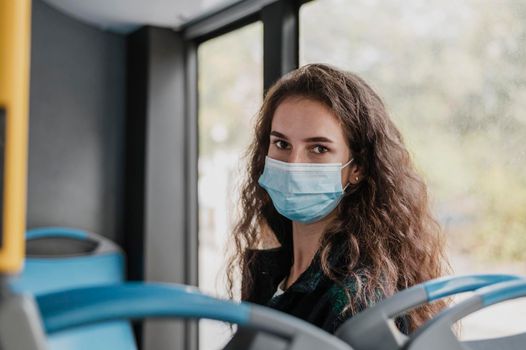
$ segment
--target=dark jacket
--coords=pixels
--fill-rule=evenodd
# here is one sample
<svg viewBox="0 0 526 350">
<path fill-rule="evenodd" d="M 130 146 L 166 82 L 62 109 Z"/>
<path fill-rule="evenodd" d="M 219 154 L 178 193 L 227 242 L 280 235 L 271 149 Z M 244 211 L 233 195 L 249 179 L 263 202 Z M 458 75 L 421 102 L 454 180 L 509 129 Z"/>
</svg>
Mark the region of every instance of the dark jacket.
<svg viewBox="0 0 526 350">
<path fill-rule="evenodd" d="M 251 254 L 249 267 L 252 273 L 254 284 L 252 289 L 253 293 L 248 297 L 247 301 L 273 308 L 297 317 L 313 324 L 332 334 L 341 324 L 353 315 L 348 312 L 341 314 L 348 301 L 344 287 L 328 278 L 322 271 L 318 254 L 316 254 L 308 268 L 283 294 L 273 297 L 280 282 L 286 277 L 292 265 L 292 248 L 279 248 L 265 250 L 249 250 L 247 254 Z M 342 259 L 342 253 L 337 252 L 329 258 L 329 264 L 340 264 Z M 396 322 L 401 331 L 408 334 L 406 318 L 399 318 Z M 351 291 L 356 290 L 356 280 L 349 279 L 344 282 L 344 286 Z M 359 311 L 372 305 L 360 305 Z"/>
</svg>

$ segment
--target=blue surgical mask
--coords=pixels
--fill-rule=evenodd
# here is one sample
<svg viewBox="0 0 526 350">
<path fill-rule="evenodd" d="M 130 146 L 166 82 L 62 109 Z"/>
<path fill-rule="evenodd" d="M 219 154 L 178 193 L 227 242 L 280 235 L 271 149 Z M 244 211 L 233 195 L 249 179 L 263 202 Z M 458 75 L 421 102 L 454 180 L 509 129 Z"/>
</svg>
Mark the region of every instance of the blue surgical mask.
<svg viewBox="0 0 526 350">
<path fill-rule="evenodd" d="M 341 170 L 350 164 L 353 159 L 342 166 L 341 163 L 291 163 L 275 160 L 267 156 L 263 173 L 258 182 L 269 194 L 277 211 L 290 220 L 308 224 L 321 220 L 337 207 L 343 196 L 345 188 L 342 188 L 341 179 Z"/>
</svg>

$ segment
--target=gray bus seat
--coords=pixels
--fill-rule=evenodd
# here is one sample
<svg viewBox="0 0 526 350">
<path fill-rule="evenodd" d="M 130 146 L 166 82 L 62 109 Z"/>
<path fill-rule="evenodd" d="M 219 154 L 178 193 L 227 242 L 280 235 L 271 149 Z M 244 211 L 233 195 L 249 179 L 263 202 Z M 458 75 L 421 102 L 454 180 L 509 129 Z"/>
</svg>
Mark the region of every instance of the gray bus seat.
<svg viewBox="0 0 526 350">
<path fill-rule="evenodd" d="M 88 287 L 51 293 L 37 296 L 36 300 L 46 333 L 52 335 L 73 328 L 114 320 L 135 320 L 149 318 L 194 319 L 206 318 L 231 323 L 270 335 L 271 337 L 256 342 L 257 347 L 240 347 L 235 350 L 352 350 L 352 348 L 337 338 L 315 326 L 287 314 L 268 308 L 248 303 L 217 299 L 206 295 L 191 287 L 182 285 L 155 283 L 126 283 L 128 284 Z"/>
<path fill-rule="evenodd" d="M 526 332 L 516 335 L 498 338 L 470 341 L 459 341 L 452 331 L 452 325 L 459 320 L 469 315 L 486 307 L 505 301 L 526 296 L 526 279 L 504 282 L 483 288 L 477 290 L 473 296 L 448 309 L 444 310 L 433 319 L 429 321 L 412 335 L 404 349 L 411 350 L 436 350 L 440 349 L 457 350 L 520 350 L 526 349 Z M 526 314 L 523 319 L 526 321 Z"/>
<path fill-rule="evenodd" d="M 356 350 L 392 350 L 401 349 L 408 340 L 408 336 L 399 331 L 394 322 L 395 318 L 408 312 L 422 305 L 456 294 L 475 290 L 493 284 L 520 278 L 520 276 L 512 275 L 484 274 L 481 275 L 450 276 L 428 281 L 399 292 L 391 297 L 383 300 L 353 317 L 347 321 L 336 331 L 335 335 L 349 344 Z"/>
</svg>

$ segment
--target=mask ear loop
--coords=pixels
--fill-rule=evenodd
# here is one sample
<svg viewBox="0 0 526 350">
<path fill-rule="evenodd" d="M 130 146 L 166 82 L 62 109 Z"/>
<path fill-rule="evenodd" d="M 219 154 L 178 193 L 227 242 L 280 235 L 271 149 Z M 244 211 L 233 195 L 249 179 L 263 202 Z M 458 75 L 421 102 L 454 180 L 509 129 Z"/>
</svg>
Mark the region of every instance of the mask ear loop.
<svg viewBox="0 0 526 350">
<path fill-rule="evenodd" d="M 340 170 L 346 167 L 352 162 L 353 162 L 354 158 L 351 158 L 347 163 L 342 166 L 341 166 Z M 350 182 L 347 182 L 347 183 L 343 189 L 344 194 L 345 193 L 347 188 L 350 186 Z"/>
<path fill-rule="evenodd" d="M 340 167 L 340 170 L 348 166 L 354 159 L 355 158 L 351 158 L 347 163 Z"/>
</svg>

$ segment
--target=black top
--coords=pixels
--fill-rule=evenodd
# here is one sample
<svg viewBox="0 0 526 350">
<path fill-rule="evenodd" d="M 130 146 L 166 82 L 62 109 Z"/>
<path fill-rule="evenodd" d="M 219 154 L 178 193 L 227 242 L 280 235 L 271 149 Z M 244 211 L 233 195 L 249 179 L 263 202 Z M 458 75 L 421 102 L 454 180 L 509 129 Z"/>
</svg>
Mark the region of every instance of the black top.
<svg viewBox="0 0 526 350">
<path fill-rule="evenodd" d="M 273 308 L 307 321 L 321 328 L 330 333 L 334 333 L 341 324 L 353 315 L 349 312 L 341 314 L 348 301 L 345 288 L 349 289 L 351 293 L 356 289 L 356 280 L 352 279 L 344 280 L 343 286 L 329 279 L 322 271 L 318 254 L 315 255 L 310 265 L 289 288 L 285 290 L 283 294 L 273 297 L 280 283 L 287 275 L 292 265 L 292 249 L 280 248 L 265 250 L 250 250 L 246 253 L 252 255 L 249 267 L 252 273 L 254 284 L 252 289 L 253 293 L 245 300 L 247 301 Z M 398 318 L 396 323 L 402 332 L 408 334 L 407 320 L 403 318 Z M 329 259 L 329 264 L 339 264 L 341 253 L 335 252 Z M 358 312 L 372 305 L 359 305 Z"/>
</svg>

